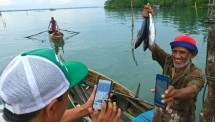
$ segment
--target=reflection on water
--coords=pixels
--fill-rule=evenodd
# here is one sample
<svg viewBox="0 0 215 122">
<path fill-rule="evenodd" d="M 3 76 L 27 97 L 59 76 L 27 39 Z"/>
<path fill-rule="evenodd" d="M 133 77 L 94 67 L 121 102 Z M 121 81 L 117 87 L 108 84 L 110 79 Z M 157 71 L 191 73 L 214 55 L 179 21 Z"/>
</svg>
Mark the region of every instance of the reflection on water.
<svg viewBox="0 0 215 122">
<path fill-rule="evenodd" d="M 59 54 L 60 49 L 61 50 L 63 54 L 64 52 L 64 48 L 63 48 L 65 43 L 64 40 L 65 39 L 59 40 L 54 40 L 50 38 L 49 40 L 51 45 L 51 46 L 57 55 L 58 54 Z"/>
</svg>

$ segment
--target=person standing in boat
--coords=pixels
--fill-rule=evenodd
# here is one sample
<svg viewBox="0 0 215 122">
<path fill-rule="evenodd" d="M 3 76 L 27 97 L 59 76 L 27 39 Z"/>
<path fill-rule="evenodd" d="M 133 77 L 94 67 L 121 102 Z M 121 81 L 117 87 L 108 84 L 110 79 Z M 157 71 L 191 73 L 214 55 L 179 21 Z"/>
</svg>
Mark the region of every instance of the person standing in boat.
<svg viewBox="0 0 215 122">
<path fill-rule="evenodd" d="M 38 49 L 25 52 L 15 57 L 7 66 L 2 73 L 0 77 L 0 99 L 5 107 L 0 112 L 3 112 L 3 117 L 6 122 L 72 122 L 93 113 L 93 122 L 118 122 L 121 115 L 121 109 L 117 110 L 117 106 L 115 102 L 113 103 L 109 101 L 107 107 L 106 102 L 102 101 L 102 109 L 100 113 L 92 108 L 96 89 L 97 86 L 95 85 L 92 93 L 87 102 L 82 105 L 71 109 L 67 109 L 68 105 L 68 101 L 69 89 L 76 85 L 84 79 L 88 72 L 88 68 L 83 64 L 79 62 L 74 61 L 70 61 L 60 62 L 56 55 L 52 49 L 44 48 L 46 49 Z"/>
<path fill-rule="evenodd" d="M 174 41 L 169 44 L 172 50 L 172 54 L 168 54 L 155 43 L 155 46 L 150 49 L 152 53 L 152 58 L 159 63 L 163 70 L 163 74 L 168 75 L 170 79 L 169 84 L 170 85 L 168 91 L 171 87 L 171 92 L 167 93 L 167 91 L 162 97 L 164 103 L 167 103 L 167 109 L 165 110 L 156 106 L 154 111 L 154 115 L 152 121 L 155 122 L 195 122 L 195 113 L 197 96 L 198 94 L 204 86 L 205 81 L 204 80 L 204 76 L 202 72 L 191 60 L 198 54 L 198 50 L 196 44 L 196 40 L 192 37 L 188 35 L 183 34 L 175 37 Z M 148 13 L 154 14 L 150 6 L 145 5 L 142 15 L 144 17 L 148 17 Z M 155 92 L 156 89 L 152 89 L 152 92 Z"/>
<path fill-rule="evenodd" d="M 54 33 L 57 29 L 58 28 L 59 30 L 59 28 L 55 19 L 53 18 L 55 17 L 51 17 L 51 20 L 50 20 L 48 28 L 50 28 L 50 24 L 51 25 L 51 29 Z"/>
</svg>

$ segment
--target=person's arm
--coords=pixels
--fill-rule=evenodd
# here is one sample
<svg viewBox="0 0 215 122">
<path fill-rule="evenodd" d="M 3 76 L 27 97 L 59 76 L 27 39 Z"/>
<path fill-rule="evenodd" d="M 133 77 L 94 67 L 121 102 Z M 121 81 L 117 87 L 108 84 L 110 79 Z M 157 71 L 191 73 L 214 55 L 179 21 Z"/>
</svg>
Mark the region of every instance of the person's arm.
<svg viewBox="0 0 215 122">
<path fill-rule="evenodd" d="M 71 122 L 77 120 L 86 116 L 92 113 L 92 109 L 91 109 L 84 104 L 85 105 L 82 105 L 78 107 L 76 107 L 72 109 L 66 110 L 60 121 L 61 122 Z"/>
<path fill-rule="evenodd" d="M 194 87 L 189 86 L 189 87 L 179 89 L 175 89 L 175 93 L 174 98 L 175 99 L 183 100 L 192 99 L 196 96 L 197 92 L 196 89 L 192 88 Z"/>
<path fill-rule="evenodd" d="M 179 89 L 175 89 L 173 86 L 169 86 L 168 91 L 167 89 L 164 95 L 162 95 L 162 98 L 164 98 L 163 103 L 167 103 L 168 107 L 167 109 L 169 109 L 174 99 L 178 100 L 182 100 L 195 99 L 195 98 L 200 90 L 203 88 L 204 84 L 204 79 L 203 75 L 200 74 L 202 73 L 198 74 L 195 78 L 194 76 L 191 81 L 190 80 L 187 86 L 187 87 Z"/>
<path fill-rule="evenodd" d="M 49 29 L 51 22 L 50 20 L 48 27 L 48 29 Z"/>
<path fill-rule="evenodd" d="M 95 94 L 96 92 L 97 85 L 95 85 L 92 93 L 90 97 L 86 103 L 78 107 L 68 110 L 65 111 L 64 114 L 61 119 L 60 122 L 71 122 L 84 117 L 88 115 L 93 113 L 94 119 L 93 117 L 93 122 L 100 122 L 102 121 L 100 120 L 105 120 L 101 122 L 116 122 L 119 120 L 119 119 L 121 115 L 121 109 L 118 109 L 117 111 L 117 107 L 116 103 L 113 103 L 112 105 L 110 98 L 108 101 L 108 108 L 106 109 L 107 106 L 106 105 L 104 101 L 103 101 L 102 105 L 102 109 L 100 114 L 98 114 L 98 110 L 93 111 L 93 107 L 92 109 Z M 112 95 L 111 93 L 110 97 Z"/>
<path fill-rule="evenodd" d="M 198 70 L 192 72 L 193 74 L 197 74 L 195 75 L 191 75 L 190 77 L 192 78 L 187 85 L 187 87 L 179 89 L 175 89 L 176 94 L 175 94 L 174 98 L 180 100 L 194 99 L 197 95 L 200 90 L 201 92 L 201 90 L 204 86 L 205 81 L 204 78 L 203 74 Z M 196 73 L 193 73 L 194 72 Z"/>
<path fill-rule="evenodd" d="M 59 26 L 58 25 L 56 21 L 56 23 L 57 29 L 60 30 Z"/>
<path fill-rule="evenodd" d="M 91 95 L 86 103 L 78 107 L 76 107 L 72 109 L 67 110 L 65 111 L 63 116 L 62 117 L 60 122 L 69 122 L 74 121 L 78 119 L 82 118 L 92 113 L 93 113 L 93 107 L 92 109 L 94 97 L 95 96 L 96 88 L 97 87 L 95 84 L 93 91 Z"/>
<path fill-rule="evenodd" d="M 163 68 L 166 58 L 170 56 L 170 55 L 161 48 L 159 46 L 155 41 L 155 44 L 151 50 L 151 46 L 149 46 L 149 49 L 152 53 L 152 59 L 158 62 L 162 68 Z M 149 5 L 145 5 L 142 13 L 142 17 L 144 18 L 148 18 L 148 14 L 150 13 L 150 14 L 154 15 L 154 11 L 153 10 Z"/>
<path fill-rule="evenodd" d="M 174 99 L 183 100 L 192 99 L 196 96 L 197 92 L 195 88 L 194 90 L 194 88 L 189 86 L 189 87 L 178 89 L 174 89 L 174 87 L 173 86 L 169 86 L 169 88 L 164 92 L 166 93 L 162 95 L 162 99 L 163 97 L 162 103 L 167 103 L 167 105 L 166 110 L 169 111 L 171 106 L 173 103 Z"/>
</svg>

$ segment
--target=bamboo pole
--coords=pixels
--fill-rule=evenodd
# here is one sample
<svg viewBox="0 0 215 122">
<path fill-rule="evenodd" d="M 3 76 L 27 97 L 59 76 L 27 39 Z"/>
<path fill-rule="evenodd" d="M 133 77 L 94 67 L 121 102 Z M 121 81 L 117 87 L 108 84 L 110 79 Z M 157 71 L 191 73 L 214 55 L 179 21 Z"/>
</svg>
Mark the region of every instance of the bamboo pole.
<svg viewBox="0 0 215 122">
<path fill-rule="evenodd" d="M 134 15 L 133 8 L 132 0 L 131 1 L 131 6 L 132 18 L 132 27 L 134 27 L 134 16 L 133 13 Z"/>
<path fill-rule="evenodd" d="M 196 15 L 198 17 L 197 5 L 195 1 L 195 5 Z"/>
<path fill-rule="evenodd" d="M 206 62 L 206 66 L 205 71 L 207 80 L 208 88 L 207 100 L 204 103 L 202 108 L 202 112 L 200 113 L 201 121 L 212 122 L 214 116 L 215 116 L 213 112 L 211 111 L 215 110 L 215 108 L 213 108 L 213 106 L 215 99 L 215 45 L 215 30 L 209 30 L 208 35 L 207 51 Z"/>
<path fill-rule="evenodd" d="M 215 98 L 215 87 L 211 85 L 214 84 L 215 84 L 215 80 L 213 79 L 215 76 L 215 45 L 214 47 L 215 43 L 215 30 L 211 30 L 207 33 L 209 33 L 208 37 L 207 50 L 206 64 L 206 68 L 205 71 L 207 76 L 208 86 L 208 96 L 213 97 Z"/>
</svg>

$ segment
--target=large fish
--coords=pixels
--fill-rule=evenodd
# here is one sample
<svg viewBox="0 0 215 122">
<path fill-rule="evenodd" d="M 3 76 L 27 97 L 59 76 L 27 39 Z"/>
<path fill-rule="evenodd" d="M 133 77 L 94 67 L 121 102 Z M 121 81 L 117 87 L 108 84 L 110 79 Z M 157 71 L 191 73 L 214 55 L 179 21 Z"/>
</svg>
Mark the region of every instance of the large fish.
<svg viewBox="0 0 215 122">
<path fill-rule="evenodd" d="M 146 37 L 147 36 L 146 29 L 146 24 L 147 18 L 143 18 L 143 20 L 141 28 L 138 32 L 137 36 L 135 37 L 133 41 L 134 43 L 134 47 L 135 49 L 138 48 Z"/>
<path fill-rule="evenodd" d="M 153 49 L 155 44 L 155 40 L 156 36 L 155 38 L 156 33 L 154 21 L 152 16 L 149 12 L 149 34 L 148 32 L 149 40 L 149 48 L 152 49 Z"/>
</svg>

